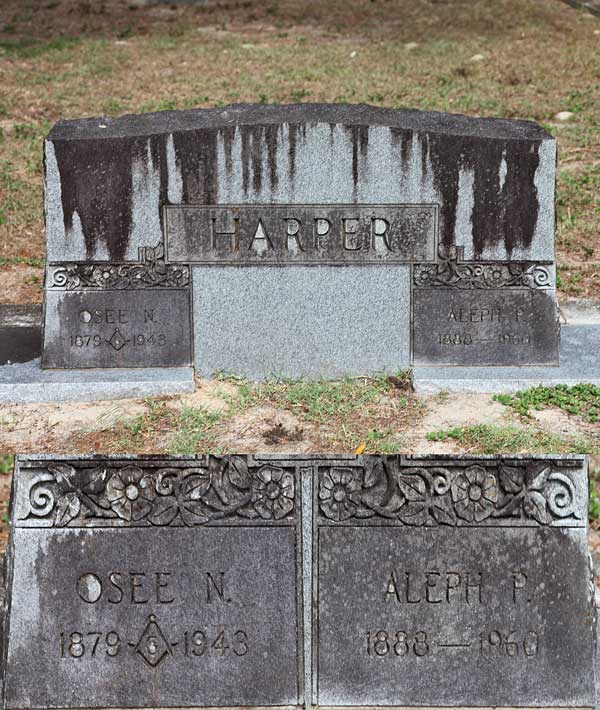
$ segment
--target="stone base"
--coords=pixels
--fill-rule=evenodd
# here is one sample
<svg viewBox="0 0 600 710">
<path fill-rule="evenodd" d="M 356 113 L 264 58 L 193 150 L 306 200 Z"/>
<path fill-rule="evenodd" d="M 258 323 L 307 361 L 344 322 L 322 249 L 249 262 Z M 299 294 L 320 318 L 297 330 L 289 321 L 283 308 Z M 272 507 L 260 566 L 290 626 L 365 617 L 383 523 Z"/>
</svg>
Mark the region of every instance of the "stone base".
<svg viewBox="0 0 600 710">
<path fill-rule="evenodd" d="M 20 404 L 31 403 L 75 401 L 94 401 L 166 395 L 193 392 L 195 388 L 193 367 L 165 368 L 68 370 L 41 370 L 39 358 L 26 363 L 0 366 L 0 403 Z"/>
<path fill-rule="evenodd" d="M 600 386 L 600 325 L 565 325 L 561 326 L 560 367 L 416 367 L 413 371 L 413 387 L 418 394 L 435 394 L 443 391 L 460 392 L 511 393 L 539 385 L 553 386 L 558 384 L 573 385 L 584 383 L 594 384 Z"/>
</svg>

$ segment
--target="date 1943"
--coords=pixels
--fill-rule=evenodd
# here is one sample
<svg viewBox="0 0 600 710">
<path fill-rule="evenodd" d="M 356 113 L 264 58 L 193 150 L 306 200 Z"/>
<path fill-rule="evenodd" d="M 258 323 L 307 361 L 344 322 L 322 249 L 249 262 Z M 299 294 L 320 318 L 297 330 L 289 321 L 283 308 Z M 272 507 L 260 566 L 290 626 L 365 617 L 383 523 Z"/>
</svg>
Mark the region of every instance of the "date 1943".
<svg viewBox="0 0 600 710">
<path fill-rule="evenodd" d="M 158 640 L 156 635 L 145 635 L 137 642 L 130 641 L 116 631 L 111 630 L 107 632 L 97 631 L 76 631 L 60 633 L 60 656 L 64 659 L 87 659 L 118 656 L 129 651 L 141 651 L 145 645 L 150 653 L 155 653 Z M 221 628 L 212 633 L 205 630 L 186 630 L 178 639 L 169 641 L 161 635 L 161 639 L 171 654 L 187 658 L 207 656 L 220 658 L 245 656 L 249 650 L 248 633 L 239 629 L 232 631 Z"/>
</svg>

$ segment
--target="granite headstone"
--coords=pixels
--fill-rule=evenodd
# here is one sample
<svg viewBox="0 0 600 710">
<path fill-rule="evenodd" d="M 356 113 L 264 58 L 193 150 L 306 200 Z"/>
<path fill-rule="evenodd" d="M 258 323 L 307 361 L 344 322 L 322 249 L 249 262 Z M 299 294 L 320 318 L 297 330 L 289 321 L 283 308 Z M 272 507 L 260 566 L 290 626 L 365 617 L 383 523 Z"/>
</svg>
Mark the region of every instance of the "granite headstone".
<svg viewBox="0 0 600 710">
<path fill-rule="evenodd" d="M 15 472 L 8 571 L 9 609 L 5 625 L 4 708 L 126 708 L 247 707 L 296 706 L 301 704 L 300 561 L 298 547 L 300 500 L 297 466 L 248 465 L 245 457 L 154 459 L 19 459 Z"/>
<path fill-rule="evenodd" d="M 5 710 L 104 708 L 317 707 L 595 708 L 596 620 L 593 580 L 587 544 L 587 459 L 576 456 L 498 457 L 251 455 L 176 457 L 18 457 L 13 487 L 2 666 Z"/>
<path fill-rule="evenodd" d="M 312 701 L 321 707 L 584 707 L 595 708 L 595 647 L 596 625 L 594 587 L 587 544 L 587 469 L 583 458 L 499 458 L 371 457 L 342 467 L 320 467 L 316 484 L 315 581 L 316 695 Z"/>
<path fill-rule="evenodd" d="M 225 370 L 256 378 L 272 375 L 315 377 L 397 370 L 412 365 L 557 365 L 559 333 L 556 303 L 554 248 L 556 142 L 540 125 L 530 122 L 346 105 L 237 105 L 224 108 L 58 122 L 45 141 L 47 254 L 44 366 L 50 368 L 108 366 L 180 365 L 192 360 L 202 376 Z"/>
</svg>

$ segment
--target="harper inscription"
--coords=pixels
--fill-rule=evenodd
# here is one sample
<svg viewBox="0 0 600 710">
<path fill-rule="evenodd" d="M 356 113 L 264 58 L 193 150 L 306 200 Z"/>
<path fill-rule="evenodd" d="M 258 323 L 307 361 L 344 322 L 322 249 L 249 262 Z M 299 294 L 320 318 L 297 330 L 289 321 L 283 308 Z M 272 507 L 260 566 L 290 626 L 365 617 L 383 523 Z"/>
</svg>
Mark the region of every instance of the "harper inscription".
<svg viewBox="0 0 600 710">
<path fill-rule="evenodd" d="M 188 205 L 168 206 L 164 207 L 167 261 L 204 264 L 365 263 L 409 263 L 415 261 L 432 261 L 435 257 L 438 206 L 434 205 L 246 205 Z"/>
</svg>

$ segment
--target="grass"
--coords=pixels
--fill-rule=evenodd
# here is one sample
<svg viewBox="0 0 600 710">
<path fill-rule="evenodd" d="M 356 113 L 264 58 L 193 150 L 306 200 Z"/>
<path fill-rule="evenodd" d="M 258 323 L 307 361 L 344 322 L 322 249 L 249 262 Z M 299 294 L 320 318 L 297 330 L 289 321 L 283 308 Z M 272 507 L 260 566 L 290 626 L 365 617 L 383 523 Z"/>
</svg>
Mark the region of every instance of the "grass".
<svg viewBox="0 0 600 710">
<path fill-rule="evenodd" d="M 600 521 L 600 497 L 598 491 L 598 486 L 600 474 L 596 473 L 590 473 L 589 492 L 590 492 L 589 507 L 589 518 L 590 522 L 595 522 Z"/>
<path fill-rule="evenodd" d="M 23 15 L 16 0 L 6 0 L 14 11 L 0 9 L 5 31 L 0 33 L 0 130 L 0 256 L 7 265 L 17 258 L 44 260 L 45 250 L 42 205 L 42 142 L 50 126 L 60 118 L 224 105 L 231 102 L 256 101 L 279 103 L 301 101 L 360 102 L 489 116 L 530 118 L 541 122 L 558 136 L 561 171 L 558 186 L 558 257 L 565 294 L 600 296 L 599 257 L 596 241 L 598 217 L 597 198 L 600 156 L 600 75 L 596 31 L 600 22 L 554 0 L 472 0 L 467 3 L 436 3 L 420 0 L 393 3 L 358 0 L 298 3 L 282 0 L 263 5 L 244 3 L 181 8 L 108 11 L 94 18 L 73 7 L 69 13 L 39 7 Z M 553 117 L 560 110 L 571 110 L 575 117 L 566 124 L 555 123 Z"/>
<path fill-rule="evenodd" d="M 600 415 L 600 387 L 592 384 L 579 384 L 574 386 L 560 385 L 550 387 L 541 385 L 517 392 L 515 395 L 503 394 L 494 395 L 493 399 L 513 409 L 522 416 L 529 417 L 532 409 L 539 411 L 550 406 L 556 407 L 571 414 L 580 415 L 586 422 L 597 422 Z"/>
<path fill-rule="evenodd" d="M 600 453 L 600 444 L 595 443 L 584 437 L 563 437 L 544 431 L 527 427 L 508 425 L 482 425 L 459 427 L 430 433 L 426 436 L 429 441 L 442 442 L 451 440 L 457 443 L 465 453 L 495 454 L 500 453 L 554 453 L 558 454 L 569 453 L 589 454 Z"/>
<path fill-rule="evenodd" d="M 4 454 L 0 454 L 0 475 L 7 475 L 12 474 L 14 463 L 14 455 Z"/>
<path fill-rule="evenodd" d="M 424 407 L 408 389 L 410 374 L 404 372 L 393 376 L 350 378 L 339 381 L 302 382 L 278 380 L 256 384 L 221 373 L 222 390 L 216 389 L 213 395 L 222 402 L 220 408 L 188 406 L 176 410 L 169 401 L 147 400 L 148 412 L 130 419 L 122 420 L 102 432 L 101 447 L 113 451 L 147 451 L 147 442 L 152 442 L 153 450 L 161 449 L 171 453 L 184 454 L 202 451 L 239 451 L 239 440 L 235 433 L 236 417 L 247 417 L 249 428 L 256 427 L 264 446 L 277 444 L 285 447 L 304 438 L 303 427 L 308 427 L 316 450 L 341 450 L 350 453 L 362 445 L 367 452 L 392 453 L 402 449 L 403 433 L 424 411 Z M 98 441 L 98 432 L 80 435 L 79 443 L 82 448 L 91 440 Z M 290 413 L 297 424 L 289 428 L 280 423 L 283 413 Z M 274 414 L 266 422 L 263 414 L 265 408 Z"/>
</svg>

